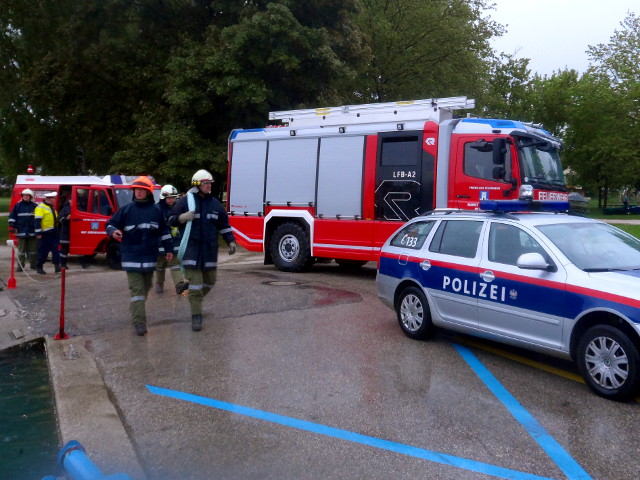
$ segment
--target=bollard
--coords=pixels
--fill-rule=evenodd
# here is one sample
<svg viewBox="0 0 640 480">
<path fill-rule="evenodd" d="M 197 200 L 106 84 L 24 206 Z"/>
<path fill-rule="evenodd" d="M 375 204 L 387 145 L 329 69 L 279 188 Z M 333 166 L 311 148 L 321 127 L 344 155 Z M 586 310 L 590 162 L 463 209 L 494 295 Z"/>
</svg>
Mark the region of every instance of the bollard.
<svg viewBox="0 0 640 480">
<path fill-rule="evenodd" d="M 132 480 L 129 476 L 123 473 L 106 476 L 97 467 L 88 457 L 83 446 L 77 441 L 74 440 L 67 443 L 60 451 L 58 457 L 58 462 L 65 470 L 72 480 Z M 47 479 L 50 477 L 44 477 Z"/>
<path fill-rule="evenodd" d="M 11 263 L 11 269 L 10 278 L 8 279 L 7 288 L 10 289 L 15 289 L 16 287 L 16 281 L 14 273 L 15 263 L 15 251 L 14 244 L 15 246 L 14 240 L 7 240 L 7 246 L 11 246 L 12 250 Z"/>
<path fill-rule="evenodd" d="M 66 339 L 70 337 L 65 333 L 64 328 L 65 321 L 64 317 L 65 299 L 65 285 L 66 269 L 62 267 L 61 272 L 61 299 L 59 328 L 59 332 L 54 337 L 55 340 Z"/>
</svg>

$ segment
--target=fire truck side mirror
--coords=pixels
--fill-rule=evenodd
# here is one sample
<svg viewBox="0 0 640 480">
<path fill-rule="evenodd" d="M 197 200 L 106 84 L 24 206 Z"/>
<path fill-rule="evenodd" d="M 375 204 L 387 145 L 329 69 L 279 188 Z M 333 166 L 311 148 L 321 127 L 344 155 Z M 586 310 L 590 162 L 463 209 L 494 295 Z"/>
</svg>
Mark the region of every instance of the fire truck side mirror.
<svg viewBox="0 0 640 480">
<path fill-rule="evenodd" d="M 493 143 L 492 151 L 493 155 L 493 165 L 505 165 L 506 145 L 506 140 L 503 138 L 495 138 L 492 143 Z"/>
</svg>

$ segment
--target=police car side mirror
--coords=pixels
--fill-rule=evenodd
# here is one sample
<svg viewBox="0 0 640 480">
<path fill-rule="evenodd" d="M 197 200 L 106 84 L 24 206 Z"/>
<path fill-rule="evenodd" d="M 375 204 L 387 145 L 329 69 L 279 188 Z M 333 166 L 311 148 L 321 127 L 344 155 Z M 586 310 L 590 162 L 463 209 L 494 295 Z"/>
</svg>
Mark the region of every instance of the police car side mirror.
<svg viewBox="0 0 640 480">
<path fill-rule="evenodd" d="M 557 270 L 556 266 L 548 263 L 540 253 L 534 252 L 526 253 L 519 256 L 516 264 L 518 268 L 529 270 L 541 270 L 548 271 L 552 272 Z"/>
</svg>

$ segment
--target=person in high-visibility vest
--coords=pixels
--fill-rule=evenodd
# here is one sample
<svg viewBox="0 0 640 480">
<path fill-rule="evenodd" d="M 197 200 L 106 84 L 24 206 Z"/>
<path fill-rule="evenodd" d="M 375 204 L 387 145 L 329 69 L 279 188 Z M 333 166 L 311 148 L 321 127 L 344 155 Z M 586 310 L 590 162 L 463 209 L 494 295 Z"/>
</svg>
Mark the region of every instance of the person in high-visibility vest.
<svg viewBox="0 0 640 480">
<path fill-rule="evenodd" d="M 160 210 L 155 206 L 153 194 L 153 182 L 147 176 L 142 176 L 135 179 L 131 185 L 134 195 L 134 201 L 127 204 L 116 212 L 107 223 L 106 232 L 109 237 L 121 243 L 120 249 L 122 262 L 122 268 L 126 273 L 131 296 L 130 301 L 130 311 L 136 335 L 143 336 L 147 333 L 145 305 L 147 296 L 152 284 L 160 243 L 165 248 L 167 262 L 173 259 L 173 243 L 170 230 Z"/>
<path fill-rule="evenodd" d="M 170 226 L 178 226 L 186 244 L 185 249 L 181 244 L 180 251 L 184 251 L 182 262 L 188 284 L 188 296 L 192 317 L 192 331 L 198 331 L 202 330 L 202 300 L 213 287 L 216 281 L 218 249 L 218 233 L 229 246 L 229 254 L 233 255 L 236 251 L 236 241 L 225 210 L 219 201 L 211 194 L 213 178 L 207 170 L 199 170 L 192 177 L 193 188 L 183 197 L 176 204 L 170 213 L 168 220 Z M 191 222 L 188 236 L 185 230 L 187 222 Z"/>
<path fill-rule="evenodd" d="M 18 258 L 19 262 L 18 271 L 22 271 L 26 266 L 27 258 L 32 270 L 36 270 L 37 254 L 37 240 L 35 235 L 34 212 L 36 204 L 33 200 L 33 190 L 26 188 L 21 193 L 21 201 L 17 202 L 9 215 L 8 224 L 10 233 L 14 234 L 18 241 Z"/>
<path fill-rule="evenodd" d="M 58 192 L 49 192 L 44 195 L 44 201 L 37 206 L 34 212 L 35 233 L 36 237 L 39 241 L 38 252 L 38 258 L 36 268 L 37 274 L 46 274 L 43 268 L 50 252 L 56 273 L 60 272 L 60 260 L 58 248 L 59 247 L 57 223 L 58 223 L 57 212 L 55 208 L 55 203 Z"/>
</svg>

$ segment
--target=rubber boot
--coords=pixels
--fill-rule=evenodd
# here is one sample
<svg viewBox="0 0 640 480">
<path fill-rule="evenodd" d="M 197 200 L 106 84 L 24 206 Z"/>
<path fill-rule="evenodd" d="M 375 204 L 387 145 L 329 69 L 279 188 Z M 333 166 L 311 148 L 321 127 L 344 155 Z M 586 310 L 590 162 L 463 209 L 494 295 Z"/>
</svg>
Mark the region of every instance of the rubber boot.
<svg viewBox="0 0 640 480">
<path fill-rule="evenodd" d="M 56 264 L 55 267 L 55 273 L 59 273 L 61 272 L 61 268 L 59 264 Z"/>
<path fill-rule="evenodd" d="M 192 315 L 192 331 L 201 331 L 202 329 L 202 315 L 200 314 L 195 314 L 197 315 Z"/>
<path fill-rule="evenodd" d="M 164 287 L 163 289 L 164 283 L 160 282 L 158 282 L 155 289 L 156 293 L 163 293 L 164 289 Z"/>
<path fill-rule="evenodd" d="M 189 282 L 187 281 L 180 281 L 175 285 L 176 293 L 177 295 L 181 295 L 184 291 L 188 289 L 189 285 Z"/>
<path fill-rule="evenodd" d="M 137 336 L 144 336 L 147 332 L 146 325 L 143 323 L 139 323 L 135 325 L 135 331 Z"/>
<path fill-rule="evenodd" d="M 43 275 L 47 273 L 44 271 L 42 266 L 37 266 L 36 273 L 39 274 L 43 274 Z"/>
</svg>

